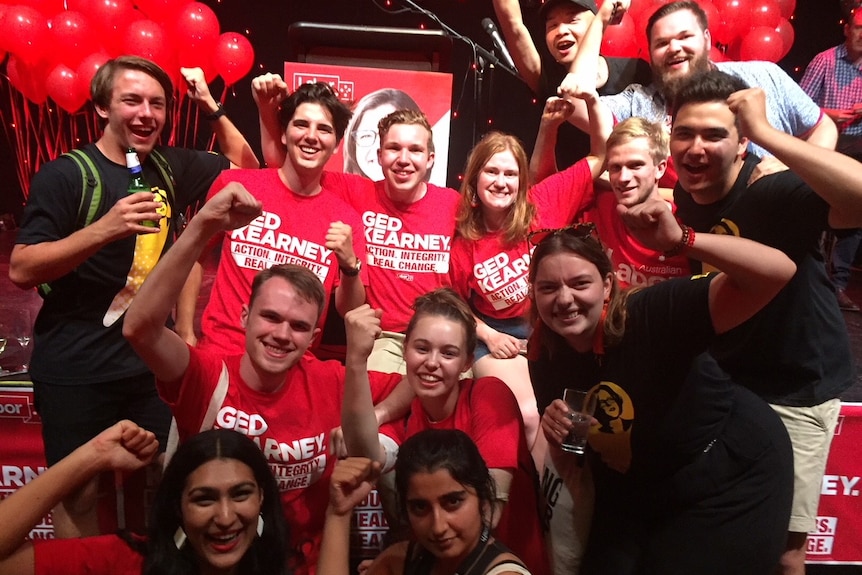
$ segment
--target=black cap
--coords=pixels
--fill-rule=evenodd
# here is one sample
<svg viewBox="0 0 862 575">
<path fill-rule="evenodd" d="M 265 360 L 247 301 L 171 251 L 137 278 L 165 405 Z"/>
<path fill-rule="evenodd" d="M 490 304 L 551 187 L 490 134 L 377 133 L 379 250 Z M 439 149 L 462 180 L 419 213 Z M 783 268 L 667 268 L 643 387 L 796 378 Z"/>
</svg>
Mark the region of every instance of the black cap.
<svg viewBox="0 0 862 575">
<path fill-rule="evenodd" d="M 539 9 L 539 14 L 542 19 L 547 18 L 547 12 L 553 7 L 564 4 L 569 3 L 590 11 L 594 14 L 596 14 L 598 10 L 595 0 L 545 0 Z"/>
</svg>

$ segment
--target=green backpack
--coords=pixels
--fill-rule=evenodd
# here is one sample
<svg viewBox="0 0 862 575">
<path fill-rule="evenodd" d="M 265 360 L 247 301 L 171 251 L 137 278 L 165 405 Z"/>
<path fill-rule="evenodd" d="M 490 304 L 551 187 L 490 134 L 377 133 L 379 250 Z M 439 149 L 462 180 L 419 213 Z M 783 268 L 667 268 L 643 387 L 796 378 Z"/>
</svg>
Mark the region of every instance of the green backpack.
<svg viewBox="0 0 862 575">
<path fill-rule="evenodd" d="M 74 149 L 60 156 L 70 158 L 79 168 L 82 178 L 82 196 L 80 201 L 76 223 L 76 229 L 83 229 L 94 221 L 102 203 L 102 182 L 97 168 L 92 158 L 83 149 Z M 174 188 L 175 182 L 171 168 L 166 158 L 154 148 L 150 154 L 153 159 L 162 179 L 166 184 L 166 191 L 169 203 L 173 205 Z M 37 286 L 37 291 L 44 299 L 52 289 L 50 283 L 44 283 Z"/>
</svg>

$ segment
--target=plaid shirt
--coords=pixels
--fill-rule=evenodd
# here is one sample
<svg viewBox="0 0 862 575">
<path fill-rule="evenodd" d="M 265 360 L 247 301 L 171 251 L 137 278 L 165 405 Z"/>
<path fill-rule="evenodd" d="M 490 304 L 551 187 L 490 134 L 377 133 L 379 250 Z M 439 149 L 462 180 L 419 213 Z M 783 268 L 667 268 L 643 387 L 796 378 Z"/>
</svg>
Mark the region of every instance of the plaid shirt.
<svg viewBox="0 0 862 575">
<path fill-rule="evenodd" d="M 823 108 L 844 110 L 852 108 L 854 104 L 862 103 L 862 70 L 858 64 L 850 60 L 844 43 L 816 55 L 809 64 L 800 83 L 803 90 Z M 837 125 L 843 136 L 862 137 L 862 121 L 857 120 Z"/>
</svg>

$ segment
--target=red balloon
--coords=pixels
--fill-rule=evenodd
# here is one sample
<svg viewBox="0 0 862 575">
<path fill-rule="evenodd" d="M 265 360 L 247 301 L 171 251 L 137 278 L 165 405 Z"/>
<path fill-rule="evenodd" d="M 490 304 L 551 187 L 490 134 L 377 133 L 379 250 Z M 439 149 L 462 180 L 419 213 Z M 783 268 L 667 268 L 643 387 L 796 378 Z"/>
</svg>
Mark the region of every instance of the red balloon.
<svg viewBox="0 0 862 575">
<path fill-rule="evenodd" d="M 254 59 L 254 51 L 248 39 L 236 32 L 227 32 L 220 35 L 214 55 L 213 61 L 218 73 L 224 80 L 226 85 L 231 85 L 251 71 Z"/>
<path fill-rule="evenodd" d="M 24 95 L 27 99 L 36 104 L 43 104 L 47 98 L 47 93 L 45 89 L 45 79 L 47 72 L 44 65 L 31 65 L 10 53 L 6 69 L 7 75 L 11 85 Z"/>
<path fill-rule="evenodd" d="M 53 50 L 53 59 L 70 67 L 76 67 L 84 57 L 97 49 L 97 43 L 93 28 L 87 18 L 79 12 L 69 10 L 61 13 L 52 18 L 49 36 Z"/>
<path fill-rule="evenodd" d="M 9 43 L 6 32 L 7 28 L 4 19 L 9 7 L 7 4 L 0 4 L 0 51 L 5 52 L 9 50 Z"/>
<path fill-rule="evenodd" d="M 48 75 L 46 79 L 46 87 L 48 95 L 63 109 L 70 113 L 73 113 L 80 109 L 87 100 L 87 94 L 81 90 L 77 75 L 74 71 L 64 64 L 58 64 Z"/>
<path fill-rule="evenodd" d="M 69 9 L 81 12 L 87 15 L 90 21 L 99 42 L 108 54 L 113 57 L 122 53 L 126 27 L 135 21 L 143 19 L 143 15 L 135 9 L 132 0 L 67 0 Z"/>
<path fill-rule="evenodd" d="M 66 9 L 65 8 L 63 0 L 24 0 L 16 3 L 29 6 L 35 9 L 47 18 L 49 18 Z"/>
<path fill-rule="evenodd" d="M 780 12 L 782 17 L 789 20 L 793 14 L 795 10 L 796 4 L 796 0 L 777 0 L 779 7 Z"/>
<path fill-rule="evenodd" d="M 600 50 L 601 54 L 612 57 L 638 57 L 638 44 L 636 38 L 634 21 L 628 14 L 624 14 L 623 18 L 619 25 L 609 26 L 606 28 Z"/>
<path fill-rule="evenodd" d="M 89 95 L 90 85 L 95 74 L 102 65 L 110 59 L 108 55 L 104 52 L 95 52 L 85 57 L 78 66 L 76 70 L 80 87 Z"/>
<path fill-rule="evenodd" d="M 27 62 L 37 62 L 43 58 L 48 48 L 48 31 L 47 19 L 39 12 L 32 7 L 20 5 L 10 5 L 6 11 L 0 33 L 6 37 L 6 49 Z"/>
<path fill-rule="evenodd" d="M 146 18 L 161 23 L 170 23 L 174 21 L 179 10 L 191 0 L 134 0 L 134 2 L 140 12 L 144 14 Z"/>
<path fill-rule="evenodd" d="M 782 39 L 783 51 L 781 58 L 787 55 L 793 46 L 795 39 L 795 31 L 793 25 L 789 20 L 782 18 L 775 29 Z"/>
<path fill-rule="evenodd" d="M 782 16 L 781 15 L 779 5 L 773 0 L 753 0 L 749 24 L 751 29 L 761 26 L 769 27 L 774 29 L 778 24 Z"/>
<path fill-rule="evenodd" d="M 703 1 L 699 1 L 698 4 L 703 10 L 707 17 L 707 28 L 711 30 L 714 25 L 718 25 L 721 20 L 721 17 L 717 7 L 711 1 L 705 0 Z"/>
<path fill-rule="evenodd" d="M 190 67 L 212 68 L 211 64 L 212 54 L 219 37 L 219 23 L 216 15 L 209 7 L 199 2 L 191 2 L 183 7 L 178 14 L 178 19 L 173 28 L 174 33 L 173 37 L 178 49 L 179 66 Z"/>
<path fill-rule="evenodd" d="M 157 64 L 170 74 L 174 74 L 177 68 L 174 51 L 168 37 L 162 26 L 150 20 L 138 20 L 127 27 L 122 51 L 127 54 L 140 56 L 149 59 Z"/>
<path fill-rule="evenodd" d="M 736 38 L 743 36 L 749 29 L 749 9 L 745 4 L 744 0 L 720 0 L 716 3 L 716 7 L 721 16 L 721 22 L 716 26 L 711 28 L 711 32 L 715 40 L 723 44 L 730 44 Z"/>
<path fill-rule="evenodd" d="M 780 36 L 774 28 L 762 27 L 758 27 L 751 30 L 743 39 L 740 48 L 740 56 L 742 60 L 763 60 L 772 62 L 776 62 L 780 59 L 783 49 L 782 40 Z"/>
</svg>

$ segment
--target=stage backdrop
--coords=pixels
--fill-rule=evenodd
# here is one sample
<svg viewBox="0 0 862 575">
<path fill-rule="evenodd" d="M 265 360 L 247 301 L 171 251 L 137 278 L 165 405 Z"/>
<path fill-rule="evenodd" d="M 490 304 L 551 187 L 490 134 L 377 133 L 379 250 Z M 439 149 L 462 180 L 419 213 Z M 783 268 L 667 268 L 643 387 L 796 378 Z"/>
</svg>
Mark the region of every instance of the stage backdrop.
<svg viewBox="0 0 862 575">
<path fill-rule="evenodd" d="M 445 187 L 447 174 L 452 88 L 452 75 L 445 73 L 386 69 L 289 62 L 285 62 L 284 77 L 291 90 L 305 83 L 320 81 L 330 84 L 342 100 L 355 112 L 340 146 L 327 165 L 328 170 L 357 173 L 375 180 L 383 179 L 377 159 L 378 140 L 377 133 L 377 121 L 397 108 L 415 108 L 425 113 L 434 132 L 435 161 L 430 177 L 430 182 Z"/>
</svg>

